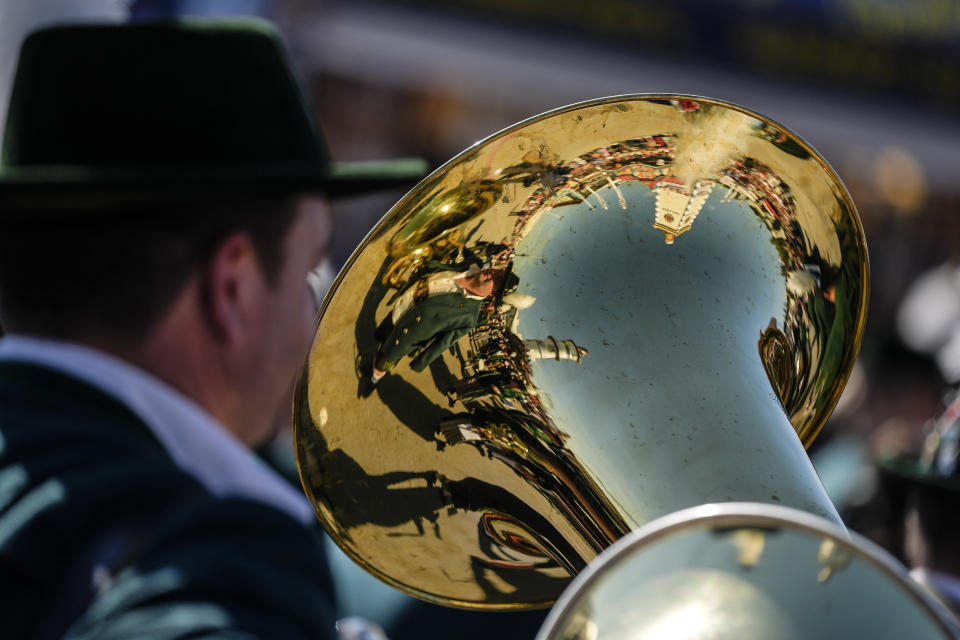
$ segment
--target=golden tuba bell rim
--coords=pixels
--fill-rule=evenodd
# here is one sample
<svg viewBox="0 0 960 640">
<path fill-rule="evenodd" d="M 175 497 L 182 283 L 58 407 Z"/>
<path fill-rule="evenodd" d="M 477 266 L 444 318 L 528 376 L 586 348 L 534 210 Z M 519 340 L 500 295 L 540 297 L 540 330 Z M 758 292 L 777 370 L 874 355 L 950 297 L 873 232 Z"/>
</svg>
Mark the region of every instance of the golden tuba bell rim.
<svg viewBox="0 0 960 640">
<path fill-rule="evenodd" d="M 844 213 L 859 238 L 863 238 L 863 230 L 851 197 L 837 174 L 829 164 L 815 149 L 789 129 L 772 120 L 753 111 L 725 101 L 684 94 L 625 94 L 575 103 L 537 115 L 505 128 L 472 145 L 439 167 L 403 196 L 370 231 L 348 259 L 322 301 L 317 317 L 318 326 L 326 314 L 344 280 L 365 251 L 397 222 L 396 212 L 413 211 L 419 200 L 435 192 L 452 168 L 467 161 L 481 149 L 517 131 L 536 123 L 584 108 L 636 101 L 661 100 L 690 100 L 735 111 L 785 132 L 803 148 L 828 177 Z M 554 597 L 537 601 L 487 603 L 431 593 L 420 589 L 378 568 L 341 540 L 336 520 L 325 506 L 315 499 L 308 484 L 302 458 L 297 456 L 297 465 L 300 477 L 322 523 L 343 551 L 355 562 L 382 581 L 423 600 L 466 609 L 485 610 L 521 610 L 549 606 L 554 601 Z M 869 264 L 865 246 L 861 243 L 863 251 L 859 265 L 860 288 L 854 327 L 842 365 L 838 368 L 834 384 L 815 415 L 799 428 L 794 427 L 803 446 L 807 448 L 819 432 L 839 399 L 843 386 L 852 371 L 863 334 L 869 286 Z M 308 366 L 304 366 L 299 373 L 294 410 L 305 405 Z M 295 414 L 293 436 L 296 442 L 300 439 L 301 422 Z"/>
</svg>

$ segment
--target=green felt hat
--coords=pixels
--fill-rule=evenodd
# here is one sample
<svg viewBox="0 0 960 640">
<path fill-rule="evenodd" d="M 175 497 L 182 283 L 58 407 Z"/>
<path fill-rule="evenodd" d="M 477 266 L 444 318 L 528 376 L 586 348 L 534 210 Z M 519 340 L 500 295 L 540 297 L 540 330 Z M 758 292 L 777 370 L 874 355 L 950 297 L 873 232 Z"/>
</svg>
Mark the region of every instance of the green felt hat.
<svg viewBox="0 0 960 640">
<path fill-rule="evenodd" d="M 361 163 L 334 163 L 312 117 L 277 32 L 271 24 L 260 20 L 246 20 L 64 26 L 35 31 L 23 44 L 12 90 L 0 163 L 0 216 L 12 212 L 81 212 L 202 199 L 243 198 L 260 195 L 320 192 L 335 197 L 390 187 L 411 186 L 425 174 L 426 164 L 420 159 Z"/>
<path fill-rule="evenodd" d="M 889 477 L 893 477 L 920 489 L 931 489 L 950 492 L 960 498 L 960 390 L 955 390 L 947 396 L 943 411 L 930 422 L 929 431 L 925 438 L 922 453 L 918 456 L 888 456 L 878 460 L 878 467 Z"/>
</svg>

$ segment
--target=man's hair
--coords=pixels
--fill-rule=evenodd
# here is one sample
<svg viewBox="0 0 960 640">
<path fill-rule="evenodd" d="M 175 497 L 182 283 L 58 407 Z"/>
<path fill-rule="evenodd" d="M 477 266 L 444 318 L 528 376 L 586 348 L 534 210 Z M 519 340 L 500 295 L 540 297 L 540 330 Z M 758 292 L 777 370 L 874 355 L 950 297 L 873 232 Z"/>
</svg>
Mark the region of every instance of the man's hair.
<svg viewBox="0 0 960 640">
<path fill-rule="evenodd" d="M 506 270 L 502 268 L 485 268 L 482 272 L 490 277 L 493 285 L 493 294 L 495 295 L 499 294 L 503 287 L 506 276 Z"/>
<path fill-rule="evenodd" d="M 5 224 L 0 232 L 0 321 L 7 332 L 67 340 L 106 339 L 120 346 L 136 346 L 148 335 L 193 274 L 202 269 L 225 238 L 236 231 L 248 232 L 268 282 L 273 285 L 284 262 L 284 240 L 296 214 L 295 198 L 269 198 L 240 203 L 188 206 L 160 211 L 150 207 L 94 216 L 21 218 Z"/>
</svg>

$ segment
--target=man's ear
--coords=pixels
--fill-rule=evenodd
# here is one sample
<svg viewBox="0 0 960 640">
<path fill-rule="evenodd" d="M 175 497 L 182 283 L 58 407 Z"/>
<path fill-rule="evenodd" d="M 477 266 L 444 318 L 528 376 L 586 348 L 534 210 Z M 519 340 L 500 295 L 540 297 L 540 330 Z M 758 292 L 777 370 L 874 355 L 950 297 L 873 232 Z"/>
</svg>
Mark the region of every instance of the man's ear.
<svg viewBox="0 0 960 640">
<path fill-rule="evenodd" d="M 265 279 L 251 238 L 247 232 L 234 232 L 221 241 L 212 254 L 203 273 L 204 311 L 213 334 L 218 338 L 231 343 L 240 343 L 247 339 L 252 326 L 256 321 L 255 316 L 265 289 Z"/>
</svg>

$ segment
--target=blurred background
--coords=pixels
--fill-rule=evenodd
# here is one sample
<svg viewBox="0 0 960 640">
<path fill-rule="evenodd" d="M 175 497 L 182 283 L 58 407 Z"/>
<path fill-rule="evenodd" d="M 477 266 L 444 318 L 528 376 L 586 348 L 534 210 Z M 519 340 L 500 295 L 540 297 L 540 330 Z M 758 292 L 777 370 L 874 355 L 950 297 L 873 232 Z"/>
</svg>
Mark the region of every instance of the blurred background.
<svg viewBox="0 0 960 640">
<path fill-rule="evenodd" d="M 784 124 L 812 144 L 837 169 L 859 209 L 870 250 L 872 274 L 870 308 L 859 363 L 834 415 L 809 453 L 848 525 L 901 557 L 899 489 L 875 471 L 873 460 L 886 453 L 916 451 L 946 389 L 960 380 L 960 55 L 960 0 L 465 0 L 32 0 L 0 0 L 0 115 L 5 106 L 11 68 L 22 34 L 40 24 L 68 19 L 151 19 L 182 15 L 255 15 L 275 21 L 284 33 L 335 158 L 349 160 L 421 155 L 437 167 L 470 145 L 503 128 L 544 111 L 581 100 L 626 93 L 677 93 L 709 96 L 745 106 Z M 402 192 L 338 203 L 333 261 L 337 268 Z"/>
</svg>

